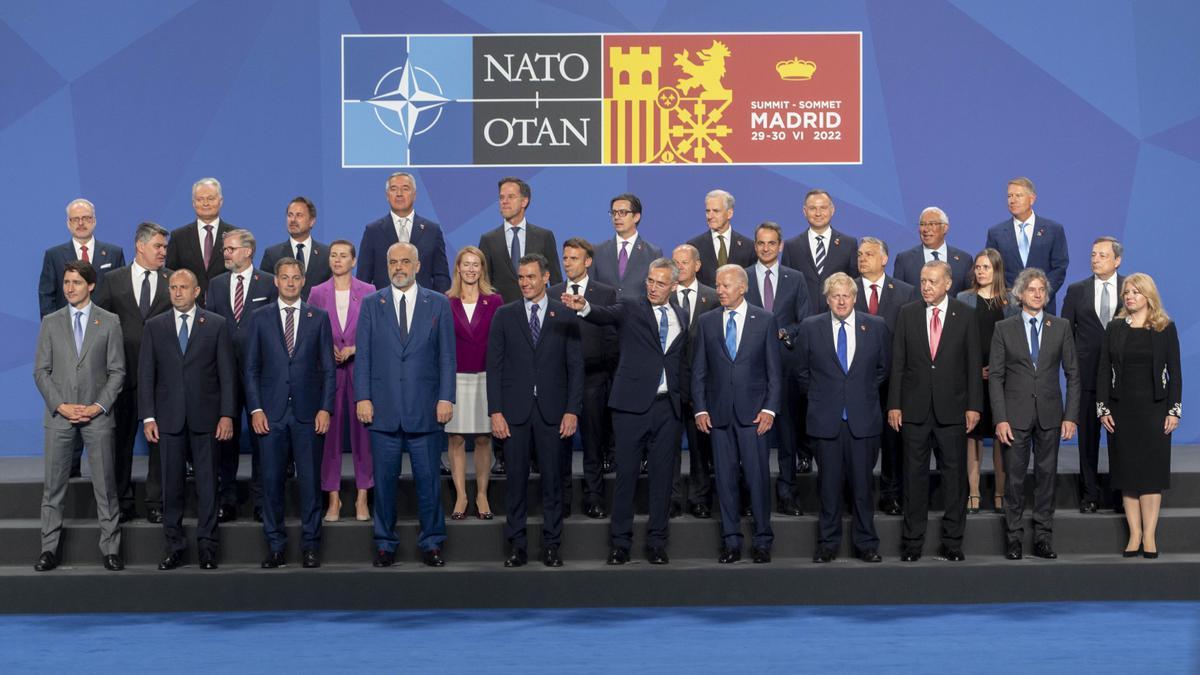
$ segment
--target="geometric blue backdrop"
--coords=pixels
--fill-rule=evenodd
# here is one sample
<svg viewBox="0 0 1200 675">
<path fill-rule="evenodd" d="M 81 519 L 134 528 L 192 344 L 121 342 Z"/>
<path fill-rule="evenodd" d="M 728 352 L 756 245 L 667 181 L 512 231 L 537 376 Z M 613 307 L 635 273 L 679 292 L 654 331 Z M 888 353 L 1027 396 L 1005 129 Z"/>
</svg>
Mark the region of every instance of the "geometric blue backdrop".
<svg viewBox="0 0 1200 675">
<path fill-rule="evenodd" d="M 913 245 L 920 208 L 936 203 L 950 215 L 952 244 L 973 252 L 982 247 L 985 228 L 1006 217 L 1006 179 L 1028 174 L 1038 185 L 1037 212 L 1066 224 L 1072 260 L 1067 281 L 1087 276 L 1090 241 L 1110 233 L 1126 242 L 1123 272 L 1149 271 L 1158 281 L 1183 341 L 1186 402 L 1196 402 L 1197 329 L 1195 200 L 1200 177 L 1200 2 L 900 2 L 872 1 L 788 2 L 729 2 L 521 0 L 505 2 L 135 0 L 124 2 L 0 3 L 0 196 L 0 240 L 7 252 L 0 279 L 0 454 L 38 454 L 41 446 L 41 405 L 30 375 L 37 329 L 36 283 L 43 249 L 66 240 L 63 206 L 78 195 L 96 202 L 99 238 L 124 245 L 131 260 L 133 225 L 150 219 L 172 228 L 192 220 L 189 186 L 200 176 L 216 176 L 224 183 L 224 216 L 270 243 L 283 239 L 285 205 L 299 193 L 319 205 L 318 239 L 359 238 L 364 224 L 386 213 L 383 170 L 340 168 L 340 35 L 354 33 L 862 31 L 863 35 L 863 163 L 857 166 L 425 169 L 418 172 L 418 211 L 442 224 L 451 253 L 498 224 L 495 180 L 511 172 L 526 177 L 534 191 L 529 219 L 559 233 L 599 239 L 610 233 L 608 197 L 631 189 L 643 198 L 642 234 L 665 249 L 704 230 L 702 194 L 721 186 L 738 198 L 734 226 L 746 234 L 760 220 L 776 220 L 791 237 L 804 227 L 799 201 L 809 187 L 825 187 L 835 198 L 839 230 L 882 237 L 897 251 Z M 1176 442 L 1198 442 L 1200 422 L 1185 414 Z"/>
</svg>

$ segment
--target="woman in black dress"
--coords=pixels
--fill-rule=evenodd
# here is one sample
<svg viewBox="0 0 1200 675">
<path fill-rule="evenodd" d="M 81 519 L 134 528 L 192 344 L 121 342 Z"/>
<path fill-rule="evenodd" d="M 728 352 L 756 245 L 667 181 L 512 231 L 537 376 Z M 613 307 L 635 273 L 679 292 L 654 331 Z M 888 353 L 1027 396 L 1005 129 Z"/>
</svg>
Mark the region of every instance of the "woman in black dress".
<svg viewBox="0 0 1200 675">
<path fill-rule="evenodd" d="M 981 342 L 982 374 L 986 386 L 990 348 L 995 322 L 1020 311 L 1020 307 L 1005 285 L 1002 257 L 996 249 L 988 248 L 976 255 L 974 263 L 974 282 L 971 288 L 958 293 L 957 299 L 974 308 Z M 970 514 L 978 513 L 980 506 L 980 474 L 984 438 L 994 436 L 994 427 L 988 397 L 985 396 L 979 422 L 968 435 L 967 460 L 969 491 L 967 510 Z M 993 449 L 995 472 L 995 490 L 993 500 L 993 511 L 1002 513 L 1005 478 L 1003 466 L 1001 445 L 993 440 Z"/>
<path fill-rule="evenodd" d="M 1123 308 L 1106 328 L 1097 379 L 1097 415 L 1108 433 L 1111 486 L 1121 491 L 1130 537 L 1123 553 L 1127 557 L 1136 556 L 1140 548 L 1145 558 L 1159 557 L 1155 535 L 1163 490 L 1169 488 L 1170 474 L 1171 434 L 1177 427 L 1181 413 L 1182 382 L 1180 364 L 1180 348 L 1176 327 L 1164 310 L 1154 280 L 1146 274 L 1136 273 L 1126 278 L 1122 287 Z"/>
</svg>

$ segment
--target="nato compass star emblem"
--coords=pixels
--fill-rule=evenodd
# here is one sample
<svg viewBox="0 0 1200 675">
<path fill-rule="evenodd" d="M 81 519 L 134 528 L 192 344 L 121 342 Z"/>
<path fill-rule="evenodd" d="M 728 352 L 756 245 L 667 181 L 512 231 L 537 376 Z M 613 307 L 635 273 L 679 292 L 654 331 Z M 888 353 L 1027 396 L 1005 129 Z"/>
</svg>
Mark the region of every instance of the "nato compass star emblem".
<svg viewBox="0 0 1200 675">
<path fill-rule="evenodd" d="M 404 66 L 393 69 L 385 74 L 376 85 L 373 97 L 366 101 L 375 107 L 375 114 L 380 123 L 391 132 L 411 139 L 427 131 L 437 123 L 442 113 L 441 107 L 451 100 L 443 96 L 443 89 L 434 75 L 425 69 L 414 65 L 409 61 Z"/>
</svg>

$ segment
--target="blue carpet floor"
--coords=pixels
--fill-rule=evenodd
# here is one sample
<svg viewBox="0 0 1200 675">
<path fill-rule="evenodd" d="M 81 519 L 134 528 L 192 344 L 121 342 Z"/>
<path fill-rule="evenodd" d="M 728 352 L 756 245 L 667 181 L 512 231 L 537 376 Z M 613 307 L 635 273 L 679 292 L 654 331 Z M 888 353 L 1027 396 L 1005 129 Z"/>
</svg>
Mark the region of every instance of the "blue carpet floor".
<svg viewBox="0 0 1200 675">
<path fill-rule="evenodd" d="M 998 605 L 838 607 L 749 607 L 462 611 L 217 613 L 0 616 L 0 668 L 5 672 L 51 672 L 82 668 L 97 672 L 410 672 L 491 673 L 540 672 L 746 672 L 750 667 L 762 672 L 834 671 L 1009 673 L 1034 672 L 1106 673 L 1111 672 L 1200 673 L 1200 603 L 1047 603 Z"/>
</svg>

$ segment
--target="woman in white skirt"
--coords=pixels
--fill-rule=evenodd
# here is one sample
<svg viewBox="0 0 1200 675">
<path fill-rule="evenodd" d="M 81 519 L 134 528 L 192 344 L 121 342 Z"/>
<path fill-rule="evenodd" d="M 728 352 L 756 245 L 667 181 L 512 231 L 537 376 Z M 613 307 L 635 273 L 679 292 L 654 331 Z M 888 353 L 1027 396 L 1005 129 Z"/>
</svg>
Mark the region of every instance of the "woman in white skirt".
<svg viewBox="0 0 1200 675">
<path fill-rule="evenodd" d="M 491 322 L 496 311 L 504 303 L 490 283 L 484 256 L 481 250 L 473 246 L 466 246 L 459 251 L 455 260 L 451 287 L 447 294 L 450 298 L 456 338 L 457 376 L 456 403 L 451 421 L 445 427 L 448 438 L 448 448 L 452 480 L 456 491 L 456 500 L 451 516 L 452 521 L 466 519 L 468 506 L 466 487 L 466 436 L 474 436 L 474 460 L 476 479 L 476 516 L 487 521 L 493 518 L 488 499 L 487 490 L 492 460 L 490 419 L 487 413 L 486 372 L 486 353 Z"/>
</svg>

